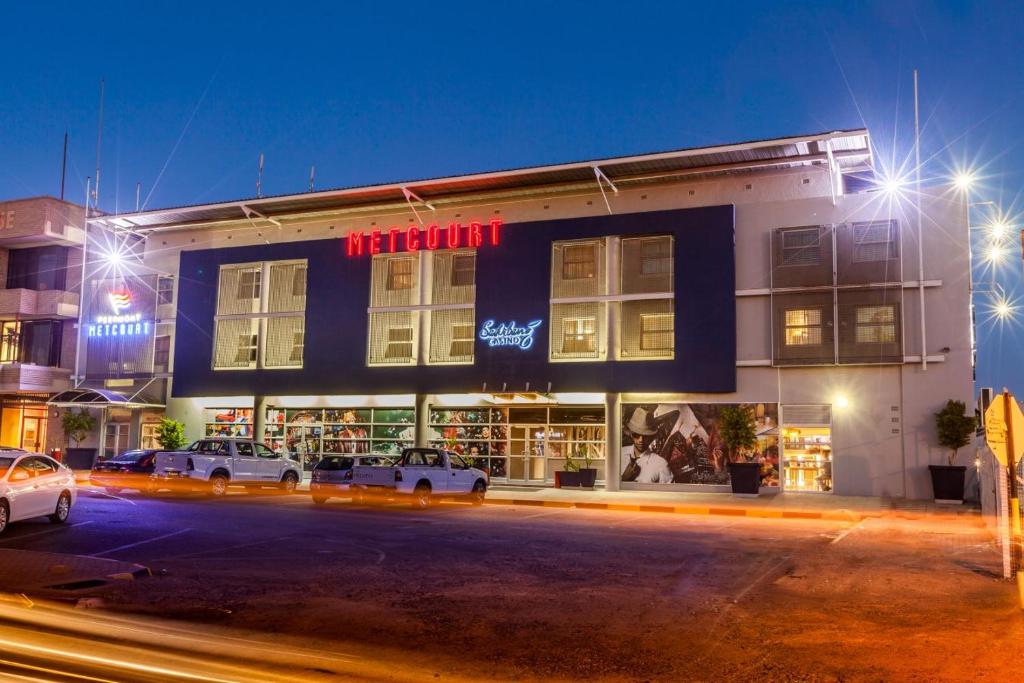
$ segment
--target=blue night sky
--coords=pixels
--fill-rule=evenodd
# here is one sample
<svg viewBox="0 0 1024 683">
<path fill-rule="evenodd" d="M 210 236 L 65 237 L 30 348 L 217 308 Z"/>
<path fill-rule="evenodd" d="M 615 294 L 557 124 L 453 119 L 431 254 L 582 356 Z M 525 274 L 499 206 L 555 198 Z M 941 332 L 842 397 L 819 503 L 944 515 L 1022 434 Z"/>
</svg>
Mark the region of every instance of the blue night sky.
<svg viewBox="0 0 1024 683">
<path fill-rule="evenodd" d="M 98 81 L 107 81 L 100 204 L 104 210 L 133 210 L 136 181 L 149 208 L 252 197 L 259 152 L 266 154 L 264 195 L 303 191 L 315 163 L 318 189 L 435 176 L 868 126 L 880 159 L 901 161 L 911 153 L 912 116 L 911 69 L 921 71 L 924 176 L 940 176 L 969 161 L 984 175 L 977 199 L 994 201 L 1020 223 L 1024 166 L 1021 157 L 1024 62 L 1019 42 L 1024 4 L 1011 2 L 709 3 L 593 2 L 500 3 L 174 2 L 17 3 L 5 8 L 0 55 L 0 198 L 58 193 L 63 133 L 71 135 L 67 198 L 80 203 L 95 165 Z M 1024 365 L 1017 350 L 1024 336 L 1024 297 L 1019 240 L 1011 240 L 1011 257 L 996 275 L 1021 306 L 1017 323 L 994 325 L 979 300 L 979 384 L 1024 389 Z M 973 218 L 982 223 L 987 207 L 978 207 Z"/>
</svg>

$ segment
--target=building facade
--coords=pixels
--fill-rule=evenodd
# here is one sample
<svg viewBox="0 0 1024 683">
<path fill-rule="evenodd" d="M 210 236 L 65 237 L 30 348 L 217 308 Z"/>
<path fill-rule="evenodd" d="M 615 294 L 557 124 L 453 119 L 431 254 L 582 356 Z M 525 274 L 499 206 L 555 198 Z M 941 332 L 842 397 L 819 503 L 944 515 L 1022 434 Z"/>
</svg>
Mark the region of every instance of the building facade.
<svg viewBox="0 0 1024 683">
<path fill-rule="evenodd" d="M 50 197 L 0 201 L 0 444 L 42 453 L 65 446 L 58 413 L 46 404 L 51 395 L 71 387 L 75 366 L 76 340 L 83 243 L 85 232 L 85 215 L 82 207 Z"/>
<path fill-rule="evenodd" d="M 493 482 L 547 486 L 570 464 L 598 469 L 598 484 L 611 489 L 728 491 L 728 461 L 743 454 L 762 462 L 762 485 L 783 491 L 930 498 L 927 464 L 944 462 L 931 417 L 949 397 L 970 403 L 973 397 L 968 232 L 960 199 L 937 187 L 921 197 L 921 213 L 910 196 L 879 191 L 873 182 L 868 132 L 857 130 L 520 170 L 92 218 L 89 232 L 133 247 L 114 277 L 97 280 L 83 326 L 92 386 L 131 392 L 140 414 L 166 414 L 185 422 L 189 436 L 255 436 L 311 465 L 328 453 L 395 452 L 408 445 L 444 444 L 488 471 Z M 735 454 L 723 443 L 720 424 L 727 408 L 740 406 L 755 424 L 757 445 Z"/>
</svg>

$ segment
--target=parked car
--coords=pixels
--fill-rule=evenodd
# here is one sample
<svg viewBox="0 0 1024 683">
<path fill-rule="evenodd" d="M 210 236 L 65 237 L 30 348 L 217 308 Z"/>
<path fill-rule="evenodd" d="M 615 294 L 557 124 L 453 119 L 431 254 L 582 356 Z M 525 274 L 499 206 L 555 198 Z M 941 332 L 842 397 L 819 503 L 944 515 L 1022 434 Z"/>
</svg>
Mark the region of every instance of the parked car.
<svg viewBox="0 0 1024 683">
<path fill-rule="evenodd" d="M 484 503 L 488 482 L 486 473 L 479 469 L 471 467 L 461 456 L 442 449 L 428 448 L 410 448 L 404 450 L 398 462 L 391 466 L 364 466 L 358 465 L 353 468 L 352 483 L 353 500 L 360 501 L 366 496 L 379 495 L 386 497 L 410 496 L 414 507 L 427 508 L 435 498 L 450 497 L 463 497 L 478 505 Z"/>
<path fill-rule="evenodd" d="M 290 493 L 294 492 L 301 478 L 301 463 L 275 452 L 263 444 L 247 439 L 225 438 L 207 438 L 196 441 L 184 451 L 161 451 L 157 453 L 152 477 L 154 490 L 170 488 L 202 489 L 214 496 L 226 495 L 229 486 L 238 485 L 248 488 L 274 487 Z"/>
<path fill-rule="evenodd" d="M 354 466 L 385 466 L 393 464 L 396 460 L 395 456 L 373 454 L 365 455 L 338 455 L 324 455 L 312 471 L 312 477 L 310 488 L 313 502 L 317 504 L 324 504 L 330 497 L 349 496 Z"/>
<path fill-rule="evenodd" d="M 10 522 L 46 516 L 54 523 L 65 523 L 77 498 L 77 489 L 74 474 L 69 468 L 48 456 L 20 451 L 4 451 L 0 452 L 0 534 L 5 530 Z"/>
<path fill-rule="evenodd" d="M 90 474 L 90 483 L 97 486 L 104 487 L 108 493 L 115 494 L 124 489 L 135 489 L 145 492 L 151 492 L 153 488 L 153 481 L 151 476 L 154 471 L 157 450 L 134 450 L 126 451 L 109 459 L 96 462 Z"/>
</svg>

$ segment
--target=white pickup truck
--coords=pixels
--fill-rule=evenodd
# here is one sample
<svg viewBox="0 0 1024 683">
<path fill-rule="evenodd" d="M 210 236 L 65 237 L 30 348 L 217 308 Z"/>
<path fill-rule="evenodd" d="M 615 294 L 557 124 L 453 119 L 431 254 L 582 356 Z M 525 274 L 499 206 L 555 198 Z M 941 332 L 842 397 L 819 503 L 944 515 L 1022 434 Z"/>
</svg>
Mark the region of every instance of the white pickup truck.
<svg viewBox="0 0 1024 683">
<path fill-rule="evenodd" d="M 361 502 L 366 496 L 379 495 L 385 497 L 411 496 L 413 507 L 427 508 L 433 499 L 445 497 L 465 497 L 477 505 L 482 504 L 485 498 L 488 482 L 486 473 L 470 466 L 458 455 L 441 449 L 429 448 L 409 448 L 404 450 L 399 461 L 394 466 L 366 466 L 358 465 L 353 468 L 351 488 L 354 502 Z"/>
<path fill-rule="evenodd" d="M 275 452 L 263 444 L 245 439 L 219 438 L 207 438 L 196 441 L 184 451 L 157 452 L 153 475 L 153 490 L 168 488 L 202 488 L 214 496 L 223 496 L 231 484 L 249 488 L 272 487 L 292 493 L 301 479 L 302 469 L 300 463 Z"/>
</svg>

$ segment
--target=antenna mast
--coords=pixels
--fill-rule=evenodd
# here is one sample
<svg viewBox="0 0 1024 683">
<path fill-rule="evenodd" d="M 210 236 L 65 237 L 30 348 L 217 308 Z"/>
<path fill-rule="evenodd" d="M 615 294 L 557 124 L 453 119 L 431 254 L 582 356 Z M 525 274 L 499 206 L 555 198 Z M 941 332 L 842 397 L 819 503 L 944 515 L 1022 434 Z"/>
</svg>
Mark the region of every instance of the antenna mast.
<svg viewBox="0 0 1024 683">
<path fill-rule="evenodd" d="M 104 89 L 105 83 L 103 78 L 100 82 L 98 127 L 97 138 L 96 164 L 95 179 L 93 186 L 93 208 L 98 208 L 98 203 L 100 183 L 100 166 L 104 102 Z"/>
<path fill-rule="evenodd" d="M 312 192 L 314 191 L 315 173 L 315 165 L 312 165 L 310 170 L 309 183 L 309 191 Z"/>
<path fill-rule="evenodd" d="M 65 191 L 66 165 L 67 160 L 68 138 L 68 132 L 66 129 L 64 137 L 62 161 L 61 179 L 60 186 L 60 199 L 64 201 Z"/>
<path fill-rule="evenodd" d="M 264 154 L 261 152 L 259 156 L 258 167 L 258 175 L 256 185 L 256 197 L 261 199 L 262 195 L 262 181 L 264 166 Z"/>
</svg>

